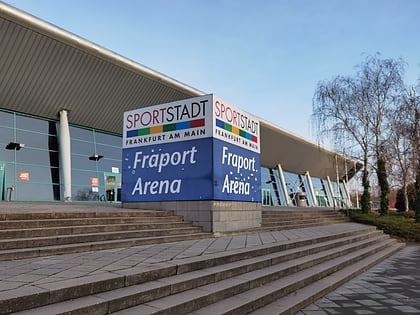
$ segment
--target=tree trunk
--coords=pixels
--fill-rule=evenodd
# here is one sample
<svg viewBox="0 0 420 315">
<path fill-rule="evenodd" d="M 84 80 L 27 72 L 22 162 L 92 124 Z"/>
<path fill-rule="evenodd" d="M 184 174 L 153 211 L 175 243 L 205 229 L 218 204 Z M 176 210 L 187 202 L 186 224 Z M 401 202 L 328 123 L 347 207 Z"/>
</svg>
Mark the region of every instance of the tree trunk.
<svg viewBox="0 0 420 315">
<path fill-rule="evenodd" d="M 362 181 L 363 189 L 363 193 L 361 197 L 361 208 L 364 213 L 370 213 L 371 211 L 371 201 L 370 190 L 369 173 L 367 169 L 368 161 L 367 151 L 365 151 L 364 158 L 364 167 Z"/>
<path fill-rule="evenodd" d="M 388 196 L 390 191 L 388 180 L 387 178 L 386 163 L 384 159 L 380 157 L 377 161 L 377 171 L 378 183 L 381 191 L 380 198 L 380 215 L 384 215 L 388 214 L 389 208 L 389 200 Z"/>
<path fill-rule="evenodd" d="M 417 165 L 416 177 L 415 186 L 415 202 L 414 206 L 415 214 L 415 218 L 416 222 L 420 223 L 420 158 Z"/>
</svg>

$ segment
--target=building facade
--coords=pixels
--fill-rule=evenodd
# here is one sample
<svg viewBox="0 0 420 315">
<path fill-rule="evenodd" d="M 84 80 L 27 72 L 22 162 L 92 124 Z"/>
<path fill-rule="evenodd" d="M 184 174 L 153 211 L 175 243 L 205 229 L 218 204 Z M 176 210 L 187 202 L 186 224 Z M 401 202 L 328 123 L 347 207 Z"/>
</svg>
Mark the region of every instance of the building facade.
<svg viewBox="0 0 420 315">
<path fill-rule="evenodd" d="M 5 4 L 0 2 L 0 113 L 0 200 L 33 201 L 121 202 L 122 116 L 125 111 L 203 95 L 205 93 L 134 62 Z M 297 206 L 326 207 L 337 208 L 350 206 L 349 196 L 346 183 L 357 171 L 359 167 L 354 161 L 289 133 L 265 121 L 261 121 L 261 188 L 262 206 L 268 207 Z"/>
</svg>

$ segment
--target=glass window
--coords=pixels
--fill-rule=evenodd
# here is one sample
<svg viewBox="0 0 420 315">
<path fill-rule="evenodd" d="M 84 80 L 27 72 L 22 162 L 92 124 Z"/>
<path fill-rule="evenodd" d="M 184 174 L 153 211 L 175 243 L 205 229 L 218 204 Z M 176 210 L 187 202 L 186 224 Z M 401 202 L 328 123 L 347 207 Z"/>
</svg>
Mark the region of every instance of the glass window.
<svg viewBox="0 0 420 315">
<path fill-rule="evenodd" d="M 16 153 L 16 159 L 17 163 L 30 164 L 36 164 L 46 166 L 59 167 L 59 156 L 58 152 L 54 151 L 50 151 L 38 149 L 24 148 Z"/>
<path fill-rule="evenodd" d="M 339 184 L 343 205 L 345 207 L 350 207 L 351 205 L 349 198 L 348 200 L 347 190 L 343 182 L 340 182 L 340 186 Z"/>
<path fill-rule="evenodd" d="M 53 183 L 53 177 L 55 181 L 59 180 L 56 177 L 57 169 L 46 167 L 39 166 L 25 165 L 17 164 L 16 166 L 17 172 L 15 180 L 20 182 L 25 181 L 23 182 L 38 183 Z"/>
<path fill-rule="evenodd" d="M 72 169 L 84 170 L 95 171 L 96 173 L 97 168 L 96 164 L 97 162 L 89 160 L 88 156 L 84 156 L 73 154 L 72 153 L 71 164 Z"/>
<path fill-rule="evenodd" d="M 122 148 L 117 148 L 109 146 L 97 144 L 96 147 L 96 152 L 101 155 L 102 155 L 107 158 L 119 160 L 121 160 L 122 156 Z"/>
<path fill-rule="evenodd" d="M 286 184 L 287 192 L 294 205 L 296 205 L 296 194 L 299 192 L 304 192 L 304 186 L 299 175 L 291 172 L 285 171 L 283 171 L 284 176 Z"/>
<path fill-rule="evenodd" d="M 322 181 L 321 180 L 321 179 L 313 177 L 312 180 L 313 187 L 315 196 L 316 199 L 319 207 L 326 207 L 330 206 L 326 190 Z"/>
<path fill-rule="evenodd" d="M 0 144 L 1 142 L 3 149 L 5 145 L 6 145 L 10 142 L 14 142 L 14 133 L 12 128 L 9 128 L 0 126 Z"/>
<path fill-rule="evenodd" d="M 0 126 L 4 126 L 13 127 L 14 125 L 14 116 L 12 113 L 8 113 L 6 112 L 0 111 Z"/>
<path fill-rule="evenodd" d="M 70 131 L 70 135 L 72 139 L 78 139 L 86 141 L 94 143 L 93 142 L 94 140 L 93 135 L 93 131 L 72 126 L 69 127 Z"/>
<path fill-rule="evenodd" d="M 99 201 L 99 192 L 95 191 L 93 191 L 91 187 L 72 186 L 72 200 L 75 201 Z"/>
<path fill-rule="evenodd" d="M 60 188 L 59 185 L 45 184 L 35 184 L 27 182 L 17 182 L 12 196 L 12 200 L 29 201 L 45 201 L 58 200 L 60 199 L 55 199 L 54 195 L 54 191 L 59 191 Z"/>
<path fill-rule="evenodd" d="M 16 142 L 25 144 L 25 147 L 40 148 L 48 150 L 49 148 L 49 137 L 47 134 L 43 134 L 26 131 L 17 130 L 16 133 Z"/>
<path fill-rule="evenodd" d="M 273 169 L 265 167 L 261 167 L 261 179 L 262 197 L 265 201 L 263 199 L 263 203 L 270 199 L 270 205 L 275 206 L 279 206 L 287 204 L 284 199 L 282 191 L 279 177 L 277 169 Z"/>
<path fill-rule="evenodd" d="M 19 129 L 29 130 L 32 132 L 38 132 L 48 134 L 49 132 L 49 122 L 45 120 L 38 119 L 24 116 L 16 115 L 16 128 Z"/>
<path fill-rule="evenodd" d="M 98 143 L 110 145 L 117 147 L 121 149 L 122 147 L 122 137 L 113 135 L 105 134 L 106 133 L 95 132 L 95 139 L 96 143 Z"/>
<path fill-rule="evenodd" d="M 93 171 L 84 171 L 72 170 L 72 185 L 89 186 L 90 188 L 91 182 L 91 178 L 99 178 L 98 173 Z"/>
<path fill-rule="evenodd" d="M 112 160 L 104 158 L 97 162 L 98 168 L 99 171 L 104 172 L 112 172 L 113 168 L 118 168 L 120 174 L 121 172 L 121 167 L 122 165 L 121 160 Z"/>
<path fill-rule="evenodd" d="M 6 144 L 2 144 L 2 145 L 0 148 L 0 162 L 14 162 L 15 154 L 16 151 L 16 154 L 22 152 L 22 150 L 20 151 L 9 150 L 5 149 Z"/>
<path fill-rule="evenodd" d="M 5 167 L 6 173 L 6 187 L 9 187 L 15 185 L 15 167 L 14 163 L 6 163 Z"/>
<path fill-rule="evenodd" d="M 78 154 L 82 154 L 88 156 L 90 156 L 95 153 L 95 150 L 94 145 L 92 142 L 88 142 L 77 140 L 72 139 L 71 142 L 71 149 L 72 153 Z"/>
</svg>

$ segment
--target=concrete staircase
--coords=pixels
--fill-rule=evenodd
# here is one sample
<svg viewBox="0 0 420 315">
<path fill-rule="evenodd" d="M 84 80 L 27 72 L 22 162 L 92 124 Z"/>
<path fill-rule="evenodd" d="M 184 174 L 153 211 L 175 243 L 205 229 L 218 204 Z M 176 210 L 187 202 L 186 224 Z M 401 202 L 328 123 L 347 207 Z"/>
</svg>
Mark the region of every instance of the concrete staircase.
<svg viewBox="0 0 420 315">
<path fill-rule="evenodd" d="M 0 213 L 0 261 L 89 251 L 136 246 L 140 245 L 196 239 L 211 237 L 210 233 L 203 233 L 201 228 L 192 226 L 191 222 L 184 222 L 182 217 L 173 215 L 171 211 L 126 211 L 120 208 L 98 208 L 93 211 L 70 211 L 69 207 L 65 211 L 49 212 L 45 211 L 41 212 L 6 212 Z"/>
<path fill-rule="evenodd" d="M 304 208 L 298 208 L 300 209 L 286 210 L 263 210 L 262 215 L 262 228 L 266 230 L 275 229 L 292 229 L 333 224 L 349 222 L 349 220 L 342 211 L 326 210 L 304 210 Z"/>
<path fill-rule="evenodd" d="M 106 314 L 110 313 L 125 314 L 293 314 L 318 298 L 402 248 L 404 244 L 399 243 L 372 227 L 354 224 L 355 228 L 346 230 L 339 228 L 335 232 L 328 235 L 304 237 L 251 248 L 245 248 L 206 255 L 174 260 L 145 267 L 125 270 L 122 274 L 98 274 L 93 277 L 80 278 L 29 289 L 16 289 L 0 296 L 0 307 L 1 313 L 21 312 L 21 314 Z M 305 228 L 289 232 L 305 234 Z"/>
</svg>

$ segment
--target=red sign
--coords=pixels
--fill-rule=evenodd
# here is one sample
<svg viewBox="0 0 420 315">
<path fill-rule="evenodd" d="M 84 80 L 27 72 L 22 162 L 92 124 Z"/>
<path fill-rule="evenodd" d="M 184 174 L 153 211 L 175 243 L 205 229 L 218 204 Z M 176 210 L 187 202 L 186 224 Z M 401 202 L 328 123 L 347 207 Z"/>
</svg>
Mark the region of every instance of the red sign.
<svg viewBox="0 0 420 315">
<path fill-rule="evenodd" d="M 29 172 L 18 172 L 18 180 L 21 181 L 29 181 L 30 179 Z"/>
<path fill-rule="evenodd" d="M 90 185 L 93 186 L 99 186 L 99 182 L 98 178 L 90 178 Z"/>
</svg>

